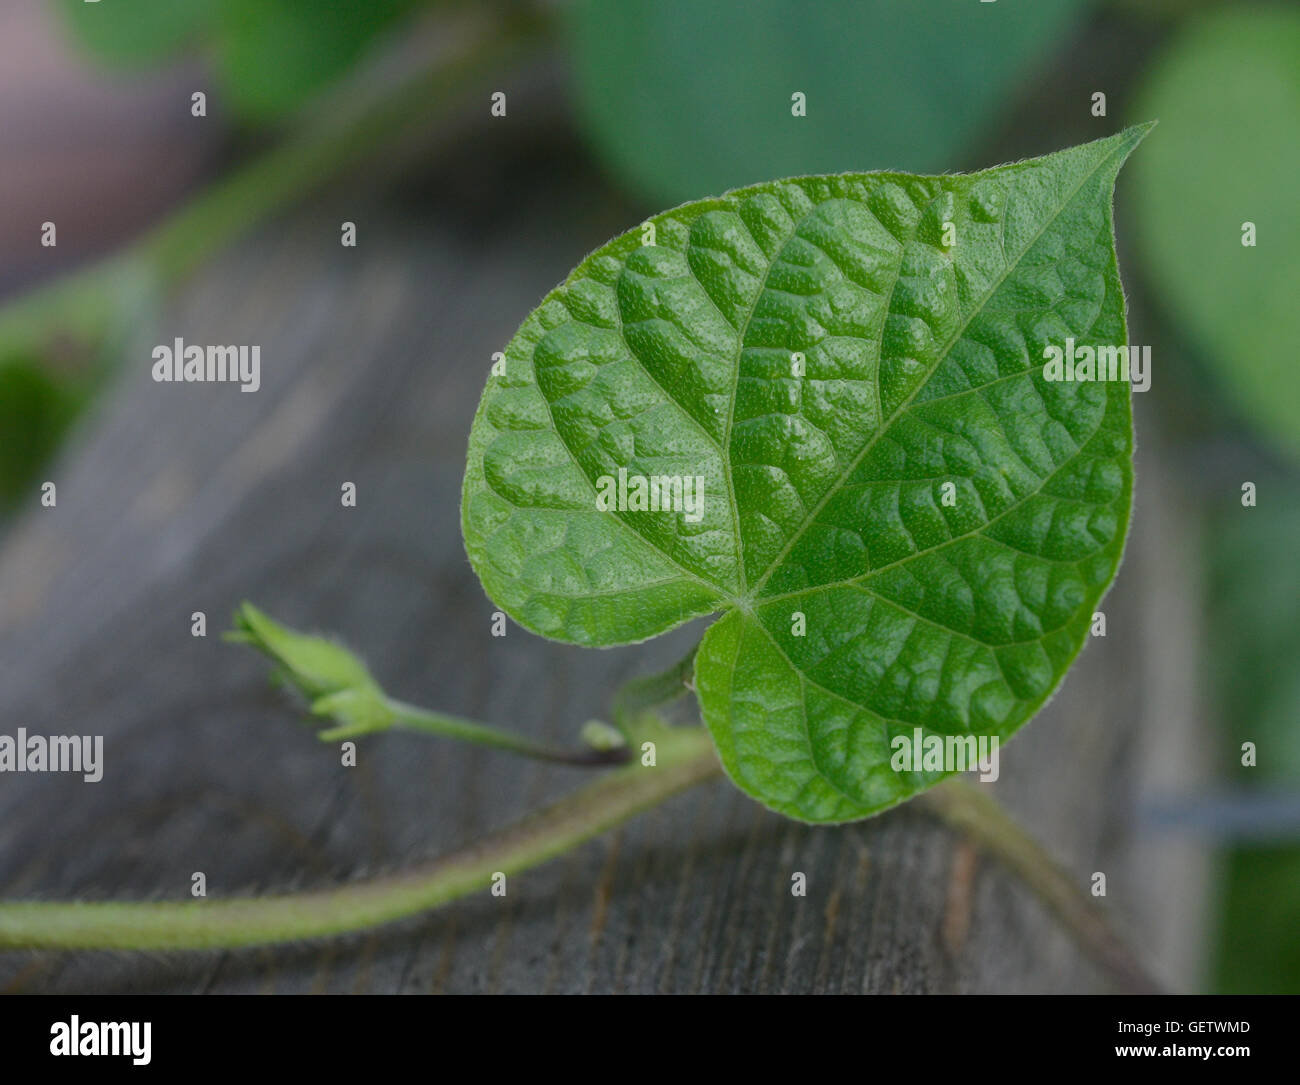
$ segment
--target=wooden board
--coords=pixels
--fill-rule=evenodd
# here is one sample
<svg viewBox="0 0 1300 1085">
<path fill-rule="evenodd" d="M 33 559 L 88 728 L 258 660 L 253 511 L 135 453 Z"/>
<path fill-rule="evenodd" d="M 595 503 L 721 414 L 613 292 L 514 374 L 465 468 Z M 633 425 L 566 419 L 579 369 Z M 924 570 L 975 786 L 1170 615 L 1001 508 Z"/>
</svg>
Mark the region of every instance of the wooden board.
<svg viewBox="0 0 1300 1085">
<path fill-rule="evenodd" d="M 403 698 L 565 742 L 603 709 L 615 682 L 674 661 L 700 626 L 642 647 L 596 652 L 547 643 L 514 626 L 503 640 L 489 636 L 491 607 L 470 570 L 458 534 L 458 493 L 468 426 L 491 360 L 539 298 L 590 248 L 637 221 L 563 144 L 559 153 L 519 147 L 472 176 L 452 163 L 426 186 L 359 204 L 334 196 L 232 251 L 187 287 L 155 327 L 140 327 L 116 386 L 49 476 L 59 484 L 57 509 L 29 508 L 0 551 L 0 728 L 105 735 L 105 779 L 96 785 L 54 775 L 0 777 L 0 894 L 7 898 L 185 898 L 193 871 L 204 871 L 210 896 L 319 885 L 391 869 L 468 841 L 581 783 L 585 770 L 538 765 L 417 736 L 387 735 L 362 742 L 359 767 L 345 769 L 267 682 L 263 661 L 217 636 L 245 597 L 295 626 L 333 632 L 366 654 L 386 688 Z M 367 936 L 277 950 L 167 955 L 0 953 L 0 990 L 57 992 L 1086 991 L 1105 983 L 1025 888 L 923 816 L 906 808 L 855 826 L 822 830 L 786 823 L 718 780 L 545 867 L 512 880 L 505 900 L 485 894 Z M 1004 753 L 997 793 L 1086 884 L 1091 871 L 1108 872 L 1109 899 L 1121 916 L 1146 917 L 1135 934 L 1141 947 L 1177 887 L 1143 880 L 1130 851 L 1137 750 L 1146 717 L 1144 622 L 1159 560 L 1145 544 L 1141 514 L 1125 567 L 1107 605 L 1108 637 L 1092 642 L 1056 700 Z M 152 383 L 149 350 L 178 336 L 195 343 L 260 344 L 262 389 Z M 358 222 L 359 248 L 339 247 L 339 222 Z M 202 610 L 210 623 L 205 640 L 190 636 L 190 614 Z M 1168 975 L 1183 967 L 1176 945 L 1155 965 Z M 342 482 L 357 483 L 358 508 L 340 506 Z M 791 897 L 792 873 L 807 874 L 808 896 Z"/>
</svg>

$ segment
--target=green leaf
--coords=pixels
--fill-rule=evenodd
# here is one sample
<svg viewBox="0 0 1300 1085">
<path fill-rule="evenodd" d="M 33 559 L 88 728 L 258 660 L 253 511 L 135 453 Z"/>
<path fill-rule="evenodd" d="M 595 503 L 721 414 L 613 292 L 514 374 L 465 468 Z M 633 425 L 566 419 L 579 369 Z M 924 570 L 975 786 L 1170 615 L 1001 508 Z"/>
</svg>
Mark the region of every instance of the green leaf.
<svg viewBox="0 0 1300 1085">
<path fill-rule="evenodd" d="M 227 94 L 240 114 L 255 121 L 272 120 L 301 106 L 315 93 L 341 77 L 374 42 L 377 36 L 410 12 L 422 0 L 333 0 L 325 5 L 312 0 L 223 0 L 219 23 L 218 62 Z"/>
<path fill-rule="evenodd" d="M 323 741 L 333 741 L 386 730 L 396 722 L 396 715 L 383 693 L 377 686 L 370 684 L 338 690 L 317 699 L 311 705 L 312 715 L 335 720 L 339 726 L 320 732 L 318 737 Z"/>
<path fill-rule="evenodd" d="M 165 59 L 182 47 L 196 41 L 207 29 L 221 0 L 103 0 L 99 3 L 88 3 L 84 0 L 59 0 L 58 11 L 83 46 L 107 63 L 126 66 L 155 62 Z"/>
<path fill-rule="evenodd" d="M 490 597 L 519 623 L 547 637 L 597 646 L 640 641 L 702 614 L 725 612 L 706 633 L 695 660 L 695 690 L 726 770 L 741 788 L 773 808 L 810 822 L 862 818 L 913 795 L 944 775 L 891 769 L 891 738 L 903 734 L 1010 736 L 1042 706 L 1083 644 L 1094 609 L 1120 562 L 1132 489 L 1130 393 L 1128 383 L 1045 381 L 1042 370 L 1047 345 L 1125 343 L 1124 304 L 1112 241 L 1111 196 L 1117 170 L 1149 125 L 1057 154 L 969 175 L 850 174 L 769 182 L 679 207 L 636 229 L 593 252 L 523 323 L 484 392 L 471 432 L 461 514 L 467 552 Z M 702 508 L 682 501 L 667 511 L 599 507 L 619 474 L 700 480 Z M 792 636 L 795 611 L 805 615 L 806 636 Z M 955 226 L 956 244 L 944 245 L 945 222 Z"/>
<path fill-rule="evenodd" d="M 821 0 L 817 4 L 782 0 L 659 0 L 581 0 L 570 7 L 568 22 L 577 109 L 596 150 L 617 176 L 656 206 L 788 174 L 883 168 L 925 171 L 947 170 L 966 162 L 1034 68 L 1042 66 L 1088 7 L 1086 0 L 1035 0 L 1031 3 L 982 4 L 972 0 Z M 804 94 L 805 115 L 792 115 L 795 92 Z"/>
<path fill-rule="evenodd" d="M 1300 383 L 1294 376 L 1295 345 L 1300 339 L 1300 267 L 1295 254 L 1300 241 L 1300 204 L 1294 196 L 1300 164 L 1300 11 L 1240 7 L 1210 13 L 1192 22 L 1159 59 L 1138 99 L 1141 115 L 1161 118 L 1161 137 L 1134 167 L 1135 222 L 1151 283 L 1174 321 L 1188 336 L 1240 414 L 1277 447 L 1300 458 Z M 1242 245 L 1245 222 L 1255 224 L 1256 246 Z"/>
<path fill-rule="evenodd" d="M 349 650 L 326 638 L 299 633 L 276 622 L 250 603 L 244 602 L 235 613 L 233 630 L 225 635 L 228 641 L 247 644 L 264 653 L 278 665 L 278 673 L 282 680 L 302 694 L 316 707 L 335 706 L 356 713 L 382 692 L 363 662 Z"/>
</svg>

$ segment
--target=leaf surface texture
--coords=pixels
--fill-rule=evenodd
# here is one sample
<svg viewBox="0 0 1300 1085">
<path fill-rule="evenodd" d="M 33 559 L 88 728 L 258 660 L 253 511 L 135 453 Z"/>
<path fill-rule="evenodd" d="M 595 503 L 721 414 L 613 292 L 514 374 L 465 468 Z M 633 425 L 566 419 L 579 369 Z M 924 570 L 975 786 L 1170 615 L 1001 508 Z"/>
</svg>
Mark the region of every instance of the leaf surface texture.
<svg viewBox="0 0 1300 1085">
<path fill-rule="evenodd" d="M 845 821 L 874 814 L 937 782 L 945 772 L 894 771 L 891 742 L 900 735 L 1009 737 L 1044 704 L 1077 654 L 1122 553 L 1132 491 L 1130 385 L 1123 381 L 1049 381 L 1043 373 L 1046 346 L 1125 344 L 1124 304 L 1112 237 L 1111 200 L 1116 173 L 1146 127 L 1055 154 L 968 175 L 847 174 L 786 179 L 683 205 L 640 226 L 591 254 L 528 318 L 505 351 L 504 372 L 490 377 L 471 434 L 461 513 L 468 554 L 490 597 L 524 627 L 546 636 L 592 647 L 637 642 L 717 611 L 696 658 L 696 685 L 703 716 L 731 779 L 766 805 L 804 821 Z M 628 477 L 699 479 L 702 514 L 600 507 L 598 494 L 622 469 Z"/>
</svg>

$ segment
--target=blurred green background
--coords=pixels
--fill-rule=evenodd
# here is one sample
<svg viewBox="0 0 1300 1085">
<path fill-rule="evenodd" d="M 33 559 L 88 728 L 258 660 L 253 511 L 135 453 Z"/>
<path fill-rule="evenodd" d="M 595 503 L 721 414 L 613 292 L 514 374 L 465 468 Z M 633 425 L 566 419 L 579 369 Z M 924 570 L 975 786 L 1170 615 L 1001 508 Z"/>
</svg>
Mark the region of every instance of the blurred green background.
<svg viewBox="0 0 1300 1085">
<path fill-rule="evenodd" d="M 431 110 L 457 108 L 456 87 L 471 74 L 502 71 L 544 50 L 562 66 L 569 121 L 596 168 L 642 213 L 779 175 L 887 168 L 926 172 L 973 169 L 1082 142 L 1151 118 L 1161 122 L 1121 179 L 1117 201 L 1121 256 L 1135 342 L 1154 344 L 1155 379 L 1138 415 L 1168 445 L 1182 499 L 1198 512 L 1206 637 L 1199 672 L 1218 784 L 1212 794 L 1183 796 L 1167 822 L 1220 840 L 1216 943 L 1205 988 L 1231 992 L 1300 992 L 1300 566 L 1300 391 L 1295 344 L 1300 341 L 1300 9 L 1296 5 L 1175 0 L 635 0 L 491 5 L 401 0 L 135 0 L 128 4 L 17 0 L 0 19 L 2 154 L 14 164 L 0 197 L 0 493 L 0 526 L 35 499 L 41 471 L 112 376 L 122 335 L 150 315 L 178 280 L 246 229 L 320 185 L 383 167 L 400 184 L 400 147 Z M 60 221 L 59 249 L 37 249 L 33 222 Z M 190 87 L 208 87 L 207 125 L 190 125 Z M 28 123 L 34 89 L 43 89 L 44 119 Z M 1258 765 L 1239 764 L 1243 742 L 1256 744 Z M 1254 481 L 1259 503 L 1243 507 L 1240 486 Z M 468 15 L 489 26 L 481 35 L 458 29 Z M 791 112 L 793 92 L 804 94 L 806 116 Z M 58 110 L 79 112 L 80 126 L 61 123 Z"/>
</svg>

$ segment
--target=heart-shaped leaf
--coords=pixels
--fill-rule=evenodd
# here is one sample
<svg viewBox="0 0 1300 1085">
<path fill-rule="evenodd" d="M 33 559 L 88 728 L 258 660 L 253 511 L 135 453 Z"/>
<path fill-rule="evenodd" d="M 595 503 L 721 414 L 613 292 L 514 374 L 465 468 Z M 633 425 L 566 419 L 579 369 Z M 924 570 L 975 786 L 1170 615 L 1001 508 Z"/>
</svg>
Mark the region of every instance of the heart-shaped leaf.
<svg viewBox="0 0 1300 1085">
<path fill-rule="evenodd" d="M 596 647 L 641 641 L 697 616 L 724 611 L 700 643 L 694 676 L 703 716 L 731 779 L 761 802 L 803 821 L 842 821 L 871 815 L 937 782 L 946 771 L 894 771 L 896 736 L 1010 736 L 1043 705 L 1076 655 L 1122 554 L 1132 490 L 1129 383 L 1047 379 L 1047 349 L 1125 344 L 1124 304 L 1112 238 L 1111 201 L 1116 172 L 1147 126 L 1055 154 L 968 175 L 838 174 L 759 184 L 663 213 L 594 252 L 529 316 L 494 368 L 472 428 L 461 515 L 469 558 L 491 598 L 518 622 L 544 636 Z"/>
</svg>

